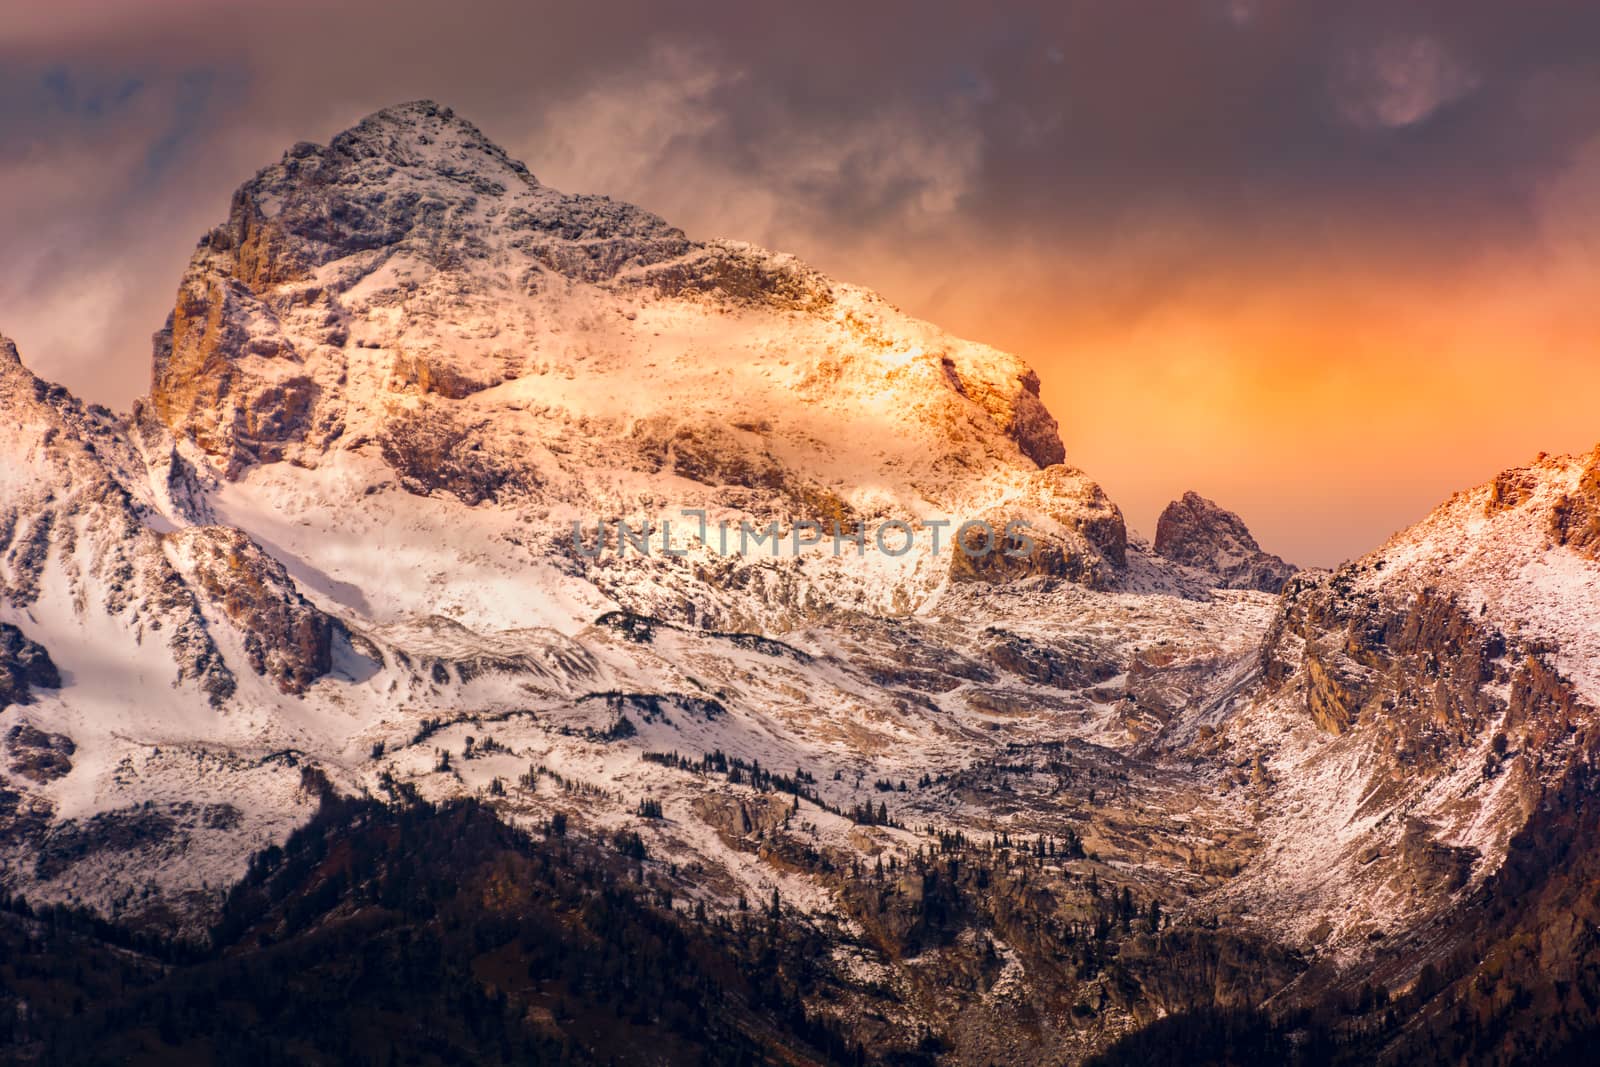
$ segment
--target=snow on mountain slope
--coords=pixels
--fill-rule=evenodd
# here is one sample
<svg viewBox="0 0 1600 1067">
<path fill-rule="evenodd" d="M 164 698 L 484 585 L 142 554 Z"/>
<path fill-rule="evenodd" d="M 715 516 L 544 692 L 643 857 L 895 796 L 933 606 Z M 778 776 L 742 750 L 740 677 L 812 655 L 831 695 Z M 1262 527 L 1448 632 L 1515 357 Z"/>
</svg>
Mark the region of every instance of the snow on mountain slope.
<svg viewBox="0 0 1600 1067">
<path fill-rule="evenodd" d="M 824 278 L 791 258 L 737 243 L 695 243 L 651 214 L 601 197 L 563 195 L 544 186 L 452 112 L 425 102 L 381 111 L 326 146 L 300 145 L 237 191 L 228 222 L 204 239 L 184 279 L 170 324 L 158 337 L 150 409 L 241 493 L 220 492 L 224 509 L 270 495 L 275 510 L 310 501 L 294 521 L 308 527 L 305 550 L 350 539 L 319 520 L 329 493 L 393 489 L 452 502 L 428 512 L 459 523 L 515 525 L 479 547 L 521 570 L 528 557 L 511 540 L 574 560 L 572 522 L 676 520 L 689 563 L 659 562 L 595 579 L 631 608 L 727 624 L 795 625 L 815 601 L 897 611 L 921 602 L 950 575 L 953 527 L 970 519 L 1035 518 L 1045 548 L 1031 565 L 1095 585 L 1111 584 L 1126 555 L 1121 515 L 1092 482 L 1064 467 L 1055 424 L 1038 400 L 1038 379 L 1017 359 L 908 318 L 870 292 Z M 723 566 L 721 555 L 693 542 L 682 508 L 707 509 L 715 523 L 794 526 L 929 520 L 953 523 L 941 556 L 925 532 L 911 553 L 884 552 L 869 534 L 866 564 L 833 565 L 828 545 L 810 550 L 815 578 L 788 567 Z M 342 559 L 317 560 L 284 543 L 302 566 L 368 588 Z M 766 595 L 731 603 L 716 594 L 731 581 L 766 584 Z M 416 548 L 394 527 L 385 533 L 401 558 Z M 711 583 L 684 573 L 705 566 L 719 571 Z"/>
<path fill-rule="evenodd" d="M 1546 457 L 1451 499 L 1373 553 L 1331 574 L 1292 580 L 1262 650 L 1262 681 L 1211 716 L 1220 729 L 1210 744 L 1260 757 L 1254 798 L 1268 844 L 1263 860 L 1226 891 L 1229 899 L 1315 943 L 1328 942 L 1345 959 L 1357 958 L 1460 898 L 1500 868 L 1509 842 L 1571 764 L 1589 762 L 1600 708 L 1600 566 L 1592 542 L 1600 494 L 1600 451 L 1579 457 Z"/>
<path fill-rule="evenodd" d="M 1358 574 L 1356 588 L 1373 590 L 1397 584 L 1428 587 L 1456 596 L 1468 614 L 1476 610 L 1527 643 L 1548 645 L 1551 663 L 1591 706 L 1600 706 L 1600 450 L 1581 456 L 1541 456 L 1531 465 L 1506 471 L 1489 484 L 1458 494 L 1415 527 L 1396 536 L 1371 558 L 1371 566 Z"/>
<path fill-rule="evenodd" d="M 308 763 L 343 789 L 381 791 L 400 780 L 439 796 L 489 792 L 536 766 L 595 785 L 589 816 L 600 826 L 626 817 L 625 783 L 672 791 L 698 827 L 732 787 L 686 782 L 644 754 L 720 752 L 758 767 L 813 767 L 818 795 L 839 810 L 883 800 L 879 783 L 962 773 L 1005 745 L 1075 743 L 1129 750 L 1206 688 L 1201 663 L 1247 658 L 1266 605 L 1212 596 L 1128 538 L 1119 511 L 1089 479 L 1067 466 L 1032 373 L 1018 360 L 905 317 L 871 293 L 824 279 L 789 257 L 734 243 L 701 244 L 629 205 L 553 192 L 446 110 L 420 103 L 382 112 L 323 147 L 299 145 L 236 193 L 229 221 L 202 241 L 156 346 L 152 393 L 126 420 L 88 409 L 9 362 L 21 428 L 3 442 L 14 476 L 3 497 L 13 518 L 5 615 L 56 656 L 64 684 L 4 717 L 72 743 L 71 769 L 50 783 L 17 782 L 12 809 L 37 814 L 13 840 L 7 883 L 140 915 L 228 882 L 250 850 L 289 831 L 315 800 L 297 777 Z M 579 551 L 571 527 L 617 517 L 673 520 L 674 555 Z M 986 559 L 951 550 L 956 523 L 1031 521 L 1034 555 Z M 776 523 L 784 543 L 724 555 L 717 527 Z M 802 522 L 867 527 L 866 546 L 794 543 Z M 929 520 L 905 554 L 878 546 L 871 530 L 884 519 Z M 159 624 L 125 608 L 127 555 L 137 580 L 161 592 Z M 705 862 L 749 883 L 748 861 L 712 834 Z M 501 801 L 509 818 L 548 817 L 553 802 L 530 789 Z M 74 494 L 83 536 L 64 538 L 48 503 Z M 173 809 L 157 828 L 128 821 L 147 798 Z M 1161 591 L 1103 600 L 1083 587 L 1115 584 Z M 987 822 L 988 802 L 928 809 Z M 707 530 L 679 517 L 681 508 L 705 508 Z M 112 888 L 118 880 L 145 886 L 134 901 Z M 789 876 L 786 896 L 816 898 Z M 1150 800 L 1137 822 L 1159 823 Z"/>
<path fill-rule="evenodd" d="M 295 818 L 298 773 L 286 778 L 276 766 L 190 747 L 193 739 L 223 735 L 231 742 L 249 742 L 251 727 L 230 713 L 242 699 L 240 678 L 215 639 L 200 602 L 172 564 L 156 531 L 119 476 L 134 455 L 109 412 L 87 408 L 25 371 L 11 342 L 0 340 L 0 491 L 0 621 L 44 649 L 59 672 L 58 683 L 3 711 L 9 774 L 0 794 L 0 871 L 10 886 L 47 884 L 72 869 L 72 886 L 55 894 L 70 899 L 80 894 L 103 908 L 169 906 L 210 878 L 218 888 L 239 874 L 247 851 L 283 832 L 284 817 Z M 51 774 L 29 774 L 30 749 L 41 735 L 55 738 Z"/>
</svg>

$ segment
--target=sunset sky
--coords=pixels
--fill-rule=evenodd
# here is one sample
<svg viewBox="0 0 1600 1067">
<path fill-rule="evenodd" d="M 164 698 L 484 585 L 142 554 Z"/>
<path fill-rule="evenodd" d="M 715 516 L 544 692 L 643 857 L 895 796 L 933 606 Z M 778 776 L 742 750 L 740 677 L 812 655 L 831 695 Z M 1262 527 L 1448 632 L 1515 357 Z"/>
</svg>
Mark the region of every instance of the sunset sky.
<svg viewBox="0 0 1600 1067">
<path fill-rule="evenodd" d="M 1600 6 L 1590 2 L 1187 0 L 1071 0 L 1037 4 L 541 2 L 236 3 L 64 1 L 9 10 L 0 24 L 0 321 L 36 372 L 120 409 L 146 388 L 150 334 L 161 324 L 194 241 L 225 215 L 232 188 L 297 140 L 323 141 L 378 107 L 425 96 L 454 107 L 558 189 L 608 193 L 654 210 L 696 237 L 730 236 L 784 249 L 958 333 L 1018 352 L 1038 369 L 1072 462 L 1093 475 L 1147 535 L 1164 502 L 1192 487 L 1243 515 L 1265 547 L 1303 565 L 1328 565 L 1366 551 L 1449 495 L 1544 451 L 1587 450 L 1600 441 L 1600 298 Z"/>
</svg>

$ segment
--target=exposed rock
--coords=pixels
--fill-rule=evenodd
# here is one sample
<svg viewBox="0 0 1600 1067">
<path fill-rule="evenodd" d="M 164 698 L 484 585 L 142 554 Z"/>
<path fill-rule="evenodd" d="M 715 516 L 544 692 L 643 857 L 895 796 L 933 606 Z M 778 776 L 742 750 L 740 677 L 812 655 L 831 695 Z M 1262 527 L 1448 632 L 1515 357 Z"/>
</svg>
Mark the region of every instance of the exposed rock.
<svg viewBox="0 0 1600 1067">
<path fill-rule="evenodd" d="M 30 640 L 17 627 L 0 622 L 0 710 L 11 704 L 25 704 L 29 702 L 31 688 L 58 689 L 62 683 L 59 672 L 44 647 Z"/>
<path fill-rule="evenodd" d="M 151 399 L 157 413 L 170 425 L 185 427 L 199 445 L 235 470 L 249 462 L 270 462 L 283 458 L 283 446 L 306 437 L 317 389 L 305 372 L 301 357 L 284 333 L 275 311 L 211 262 L 216 254 L 208 249 L 202 260 L 207 265 L 186 275 L 167 326 L 156 335 Z"/>
<path fill-rule="evenodd" d="M 48 798 L 38 794 L 0 785 L 0 847 L 34 844 L 41 840 L 50 826 L 56 808 Z"/>
<path fill-rule="evenodd" d="M 759 434 L 716 425 L 708 426 L 660 416 L 639 421 L 632 432 L 641 452 L 641 465 L 667 470 L 705 485 L 774 491 L 783 489 L 791 476 L 782 463 L 767 450 Z"/>
<path fill-rule="evenodd" d="M 63 777 L 72 770 L 71 758 L 77 747 L 68 735 L 46 732 L 25 721 L 13 726 L 6 734 L 4 741 L 11 773 L 41 784 Z"/>
<path fill-rule="evenodd" d="M 433 353 L 400 352 L 395 355 L 393 366 L 393 384 L 397 391 L 413 390 L 425 394 L 433 394 L 452 400 L 462 399 L 499 384 L 505 379 L 503 373 L 493 368 L 478 369 L 458 366 L 446 356 Z"/>
<path fill-rule="evenodd" d="M 1600 561 L 1600 447 L 1590 454 L 1587 464 L 1579 476 L 1575 490 L 1562 495 L 1553 508 L 1550 521 L 1550 532 L 1557 543 L 1567 546 L 1589 559 Z"/>
<path fill-rule="evenodd" d="M 996 534 L 992 544 L 983 532 L 975 530 L 968 534 L 966 550 L 952 550 L 949 573 L 952 580 L 1003 583 L 1038 577 L 1056 578 L 1097 589 L 1110 587 L 1111 571 L 1106 560 L 1087 539 L 1070 531 L 1055 534 L 1036 532 L 1029 534 L 1029 541 L 1002 537 L 1009 516 L 1005 513 L 990 513 L 983 519 Z"/>
<path fill-rule="evenodd" d="M 1531 499 L 1537 491 L 1540 480 L 1537 470 L 1527 467 L 1509 469 L 1500 473 L 1490 483 L 1488 499 L 1483 513 L 1490 516 L 1517 507 Z"/>
<path fill-rule="evenodd" d="M 1306 704 L 1307 711 L 1319 727 L 1332 734 L 1343 734 L 1352 724 L 1354 713 L 1351 697 L 1337 679 L 1333 677 L 1314 654 L 1308 652 L 1304 660 Z"/>
<path fill-rule="evenodd" d="M 737 302 L 802 311 L 815 311 L 833 303 L 832 286 L 825 277 L 791 257 L 763 254 L 749 246 L 731 242 L 713 242 L 677 260 L 649 267 L 625 279 L 627 284 L 648 286 L 661 296 L 678 297 L 699 294 Z"/>
<path fill-rule="evenodd" d="M 949 357 L 945 357 L 947 372 L 965 395 L 985 408 L 1006 434 L 1014 440 L 1025 455 L 1042 469 L 1065 461 L 1065 450 L 1060 440 L 1058 424 L 1039 398 L 1040 382 L 1036 372 L 1025 368 L 1011 381 L 997 382 L 964 371 L 962 363 Z"/>
<path fill-rule="evenodd" d="M 1122 513 L 1099 486 L 1078 470 L 1057 463 L 1032 473 L 1018 494 L 1004 504 L 974 517 L 989 528 L 954 529 L 951 535 L 963 538 L 966 548 L 953 547 L 949 573 L 955 581 L 1005 582 L 1040 576 L 1063 579 L 1100 590 L 1111 586 L 1114 573 L 1127 565 L 1127 533 Z"/>
<path fill-rule="evenodd" d="M 1163 557 L 1215 576 L 1219 588 L 1248 589 L 1277 593 L 1296 571 L 1294 566 L 1262 550 L 1240 518 L 1190 490 L 1179 500 L 1169 504 L 1158 519 L 1154 550 Z"/>
<path fill-rule="evenodd" d="M 1338 735 L 1358 721 L 1381 714 L 1389 723 L 1402 723 L 1403 744 L 1417 759 L 1442 756 L 1442 746 L 1472 739 L 1497 713 L 1497 705 L 1480 687 L 1495 676 L 1494 661 L 1506 651 L 1506 638 L 1499 631 L 1465 611 L 1453 599 L 1425 590 L 1396 605 L 1348 594 L 1348 568 L 1317 581 L 1299 581 L 1286 590 L 1278 618 L 1262 648 L 1264 675 L 1275 686 L 1290 680 L 1303 687 L 1306 711 L 1322 729 Z M 1286 646 L 1299 643 L 1298 669 L 1293 665 Z"/>
<path fill-rule="evenodd" d="M 251 669 L 271 679 L 285 693 L 303 694 L 309 686 L 331 669 L 331 646 L 335 623 L 301 596 L 283 566 L 241 531 L 231 527 L 188 527 L 170 536 L 174 554 L 211 603 L 239 628 Z"/>
<path fill-rule="evenodd" d="M 477 432 L 478 425 L 460 419 L 447 409 L 429 409 L 415 416 L 396 417 L 386 428 L 379 439 L 381 453 L 406 491 L 424 496 L 437 491 L 449 493 L 468 506 L 499 500 L 507 492 L 526 493 L 538 485 L 538 474 L 523 460 L 500 453 Z"/>
<path fill-rule="evenodd" d="M 1395 879 L 1402 890 L 1410 893 L 1440 895 L 1454 892 L 1466 884 L 1478 855 L 1474 849 L 1446 845 L 1434 840 L 1433 829 L 1420 819 L 1409 819 L 1401 838 L 1396 861 Z"/>
<path fill-rule="evenodd" d="M 986 651 L 989 660 L 996 666 L 1034 683 L 1060 688 L 1081 688 L 1104 682 L 1121 672 L 1116 662 L 1092 656 L 1089 649 L 1059 649 L 1018 634 L 991 627 L 985 633 L 995 639 Z"/>
<path fill-rule="evenodd" d="M 700 797 L 694 802 L 695 815 L 729 842 L 737 842 L 749 836 L 766 834 L 780 827 L 790 815 L 791 805 L 781 796 L 757 796 L 747 797 Z"/>
</svg>

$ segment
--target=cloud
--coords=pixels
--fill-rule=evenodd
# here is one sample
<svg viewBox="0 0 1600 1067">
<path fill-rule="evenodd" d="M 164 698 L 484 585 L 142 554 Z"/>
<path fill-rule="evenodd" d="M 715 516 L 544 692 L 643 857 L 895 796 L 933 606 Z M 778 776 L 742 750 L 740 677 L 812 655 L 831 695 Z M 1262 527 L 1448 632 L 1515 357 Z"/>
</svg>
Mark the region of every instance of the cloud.
<svg viewBox="0 0 1600 1067">
<path fill-rule="evenodd" d="M 891 231 L 903 238 L 951 222 L 979 177 L 983 145 L 972 101 L 953 89 L 944 96 L 942 122 L 929 124 L 915 102 L 893 98 L 865 101 L 856 110 L 811 115 L 790 100 L 765 93 L 746 65 L 710 51 L 675 43 L 655 46 L 643 62 L 547 102 L 535 118 L 534 129 L 515 147 L 537 163 L 542 178 L 560 187 L 604 191 L 645 205 L 696 234 L 735 237 L 780 246 L 793 239 L 813 244 L 820 234 L 832 248 Z"/>
<path fill-rule="evenodd" d="M 1444 106 L 1462 98 L 1480 86 L 1480 78 L 1442 42 L 1426 35 L 1392 39 L 1348 55 L 1340 66 L 1334 90 L 1339 110 L 1347 121 L 1364 128 L 1400 128 L 1424 122 Z"/>
<path fill-rule="evenodd" d="M 147 381 L 149 339 L 172 297 L 183 260 L 200 230 L 196 208 L 210 215 L 225 205 L 225 195 L 197 199 L 183 165 L 202 147 L 193 140 L 212 110 L 225 108 L 229 78 L 192 66 L 171 73 L 119 65 L 106 68 L 49 62 L 33 65 L 15 63 L 6 69 L 4 94 L 10 105 L 0 116 L 0 183 L 12 208 L 0 225 L 0 329 L 16 337 L 30 363 L 103 400 L 124 404 Z M 153 248 L 163 251 L 169 267 L 154 273 L 146 265 Z M 204 149 L 223 155 L 222 144 L 209 140 Z"/>
</svg>

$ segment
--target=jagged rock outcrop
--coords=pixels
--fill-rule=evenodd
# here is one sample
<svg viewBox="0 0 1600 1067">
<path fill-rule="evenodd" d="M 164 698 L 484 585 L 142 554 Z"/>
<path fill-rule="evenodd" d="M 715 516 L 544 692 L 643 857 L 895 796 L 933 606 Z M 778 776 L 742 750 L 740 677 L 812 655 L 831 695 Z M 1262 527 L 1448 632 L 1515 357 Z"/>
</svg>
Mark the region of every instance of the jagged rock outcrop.
<svg viewBox="0 0 1600 1067">
<path fill-rule="evenodd" d="M 951 530 L 950 577 L 957 581 L 1004 582 L 1039 576 L 1062 579 L 1096 589 L 1110 588 L 1117 573 L 1127 566 L 1128 536 L 1122 513 L 1097 484 L 1077 470 L 1057 463 L 1030 475 L 1014 497 L 973 517 L 984 525 L 965 529 L 959 524 Z"/>
<path fill-rule="evenodd" d="M 1161 556 L 1212 575 L 1220 588 L 1248 589 L 1277 593 L 1297 569 L 1280 558 L 1263 551 L 1239 516 L 1190 490 L 1165 508 L 1158 520 L 1153 549 Z"/>
<path fill-rule="evenodd" d="M 72 768 L 71 758 L 76 751 L 76 744 L 66 734 L 46 732 L 26 721 L 11 727 L 5 734 L 4 747 L 7 757 L 7 767 L 12 774 L 39 784 L 46 783 L 65 776 Z"/>
<path fill-rule="evenodd" d="M 1486 683 L 1511 681 L 1505 666 L 1497 663 L 1508 651 L 1508 640 L 1498 629 L 1464 610 L 1457 601 L 1426 588 L 1389 604 L 1385 598 L 1356 595 L 1339 573 L 1327 581 L 1293 584 L 1285 594 L 1282 609 L 1263 647 L 1264 676 L 1270 684 L 1295 684 L 1302 689 L 1307 713 L 1326 731 L 1341 735 L 1359 721 L 1388 732 L 1405 759 L 1436 762 L 1455 746 L 1475 739 L 1503 707 L 1483 689 Z M 1291 653 L 1284 647 L 1291 641 L 1298 647 Z"/>
<path fill-rule="evenodd" d="M 1550 532 L 1554 540 L 1591 560 L 1600 561 L 1600 447 L 1590 454 L 1573 487 L 1561 495 L 1551 509 Z"/>
<path fill-rule="evenodd" d="M 268 678 L 284 693 L 303 694 L 309 686 L 331 670 L 334 622 L 301 595 L 282 564 L 267 554 L 243 532 L 230 527 L 188 527 L 170 535 L 169 542 L 182 570 L 204 596 L 205 602 L 226 616 L 240 632 L 250 668 Z"/>
<path fill-rule="evenodd" d="M 32 688 L 56 689 L 60 687 L 61 679 L 58 670 L 44 647 L 28 639 L 17 626 L 0 622 L 0 710 L 4 710 L 9 704 L 28 704 Z"/>
<path fill-rule="evenodd" d="M 1029 682 L 1057 688 L 1081 688 L 1104 682 L 1120 673 L 1118 664 L 1095 656 L 1092 649 L 1060 649 L 996 627 L 990 627 L 984 635 L 992 640 L 985 651 L 988 660 L 1002 670 L 1008 671 Z"/>
<path fill-rule="evenodd" d="M 963 395 L 972 399 L 988 411 L 1003 431 L 1014 440 L 1025 455 L 1041 468 L 1065 462 L 1065 449 L 1060 440 L 1058 424 L 1040 400 L 1040 380 L 1032 369 L 1024 369 L 1012 380 L 995 380 L 991 377 L 963 372 L 963 362 L 947 356 L 944 361 L 948 375 Z"/>
</svg>

